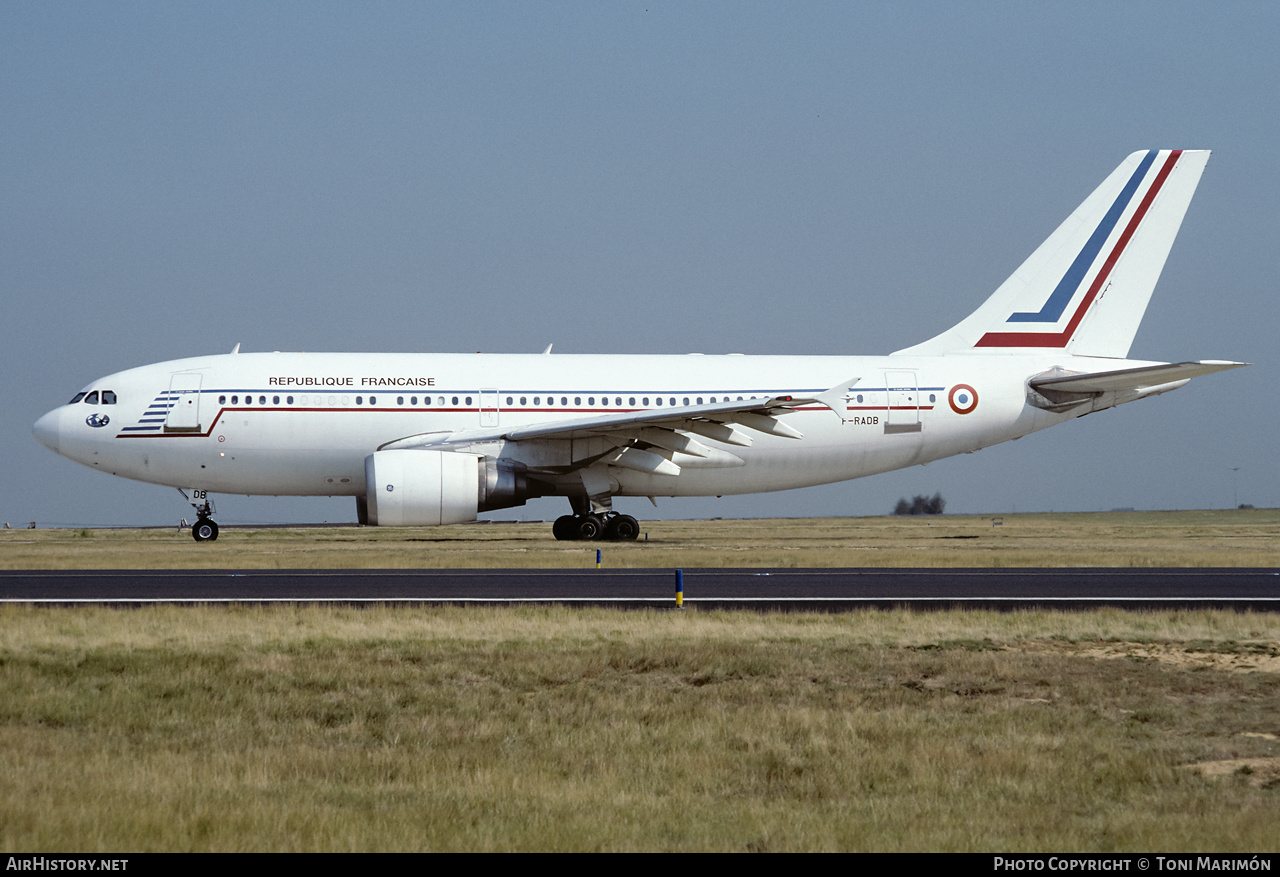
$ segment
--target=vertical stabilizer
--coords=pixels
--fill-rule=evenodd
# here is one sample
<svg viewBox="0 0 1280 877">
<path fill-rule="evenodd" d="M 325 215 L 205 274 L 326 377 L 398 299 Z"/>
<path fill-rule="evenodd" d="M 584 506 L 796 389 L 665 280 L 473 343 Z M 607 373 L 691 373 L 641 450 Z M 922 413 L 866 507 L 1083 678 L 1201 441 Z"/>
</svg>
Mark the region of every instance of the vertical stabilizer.
<svg viewBox="0 0 1280 877">
<path fill-rule="evenodd" d="M 1151 150 L 1132 153 L 972 315 L 944 333 L 898 353 L 931 355 L 972 350 L 1015 353 L 1063 349 L 1074 355 L 1125 358 L 1210 153 L 1206 150 Z"/>
</svg>

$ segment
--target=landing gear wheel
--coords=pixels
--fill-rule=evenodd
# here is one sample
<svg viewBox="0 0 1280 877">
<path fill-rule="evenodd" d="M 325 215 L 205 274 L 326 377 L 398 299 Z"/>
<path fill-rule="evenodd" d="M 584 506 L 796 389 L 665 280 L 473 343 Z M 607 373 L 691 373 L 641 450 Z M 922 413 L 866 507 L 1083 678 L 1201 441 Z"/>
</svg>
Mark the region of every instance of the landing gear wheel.
<svg viewBox="0 0 1280 877">
<path fill-rule="evenodd" d="M 576 530 L 576 538 L 580 540 L 587 541 L 599 538 L 604 528 L 603 521 L 597 516 L 593 514 L 583 516 L 577 519 Z"/>
<path fill-rule="evenodd" d="M 198 542 L 213 541 L 217 539 L 218 535 L 218 526 L 213 520 L 205 518 L 199 518 L 192 529 L 192 533 L 194 540 Z"/>
<path fill-rule="evenodd" d="M 553 525 L 553 536 L 560 541 L 572 541 L 578 539 L 577 530 L 577 525 L 578 519 L 571 515 L 565 515 L 556 519 Z"/>
<path fill-rule="evenodd" d="M 556 519 L 552 528 L 553 536 L 560 541 L 587 541 L 604 539 L 612 541 L 635 541 L 639 534 L 639 523 L 633 516 L 611 513 L 603 514 L 593 513 L 582 515 L 565 515 Z"/>
<path fill-rule="evenodd" d="M 610 520 L 606 528 L 606 535 L 610 540 L 619 541 L 633 541 L 638 538 L 639 530 L 638 520 L 628 515 L 619 515 Z"/>
</svg>

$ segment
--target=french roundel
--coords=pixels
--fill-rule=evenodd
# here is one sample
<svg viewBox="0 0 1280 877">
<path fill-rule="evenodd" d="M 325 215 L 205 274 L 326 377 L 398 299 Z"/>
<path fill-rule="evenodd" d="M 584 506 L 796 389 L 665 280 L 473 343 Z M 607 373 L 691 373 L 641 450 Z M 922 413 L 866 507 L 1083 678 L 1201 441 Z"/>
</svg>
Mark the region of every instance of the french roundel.
<svg viewBox="0 0 1280 877">
<path fill-rule="evenodd" d="M 948 401 L 952 410 L 958 414 L 967 414 L 973 411 L 978 403 L 978 396 L 974 388 L 966 384 L 958 384 L 951 389 L 948 396 Z"/>
</svg>

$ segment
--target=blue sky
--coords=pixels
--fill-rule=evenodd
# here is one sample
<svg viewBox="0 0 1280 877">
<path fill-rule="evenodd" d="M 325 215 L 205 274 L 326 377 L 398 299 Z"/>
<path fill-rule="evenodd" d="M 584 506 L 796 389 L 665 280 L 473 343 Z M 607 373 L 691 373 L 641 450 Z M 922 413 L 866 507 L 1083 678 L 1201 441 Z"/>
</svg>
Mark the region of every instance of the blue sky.
<svg viewBox="0 0 1280 877">
<path fill-rule="evenodd" d="M 1224 507 L 1238 501 L 1280 506 L 1275 376 L 1278 113 L 1280 7 L 1270 3 L 242 3 L 9 3 L 0 6 L 0 355 L 4 370 L 0 520 L 70 525 L 163 523 L 191 513 L 174 490 L 108 478 L 49 453 L 30 437 L 31 423 L 95 377 L 139 364 L 227 350 L 352 350 L 568 352 L 886 353 L 936 334 L 972 311 L 1129 152 L 1152 147 L 1215 150 L 1130 355 L 1151 360 L 1239 359 L 1254 367 L 1195 380 L 1189 387 L 957 459 L 826 488 L 720 500 L 619 501 L 637 517 L 879 514 L 903 496 L 941 491 L 953 512 Z M 222 522 L 354 519 L 353 501 L 219 497 Z M 542 500 L 508 514 L 536 519 L 563 513 L 564 500 Z"/>
</svg>

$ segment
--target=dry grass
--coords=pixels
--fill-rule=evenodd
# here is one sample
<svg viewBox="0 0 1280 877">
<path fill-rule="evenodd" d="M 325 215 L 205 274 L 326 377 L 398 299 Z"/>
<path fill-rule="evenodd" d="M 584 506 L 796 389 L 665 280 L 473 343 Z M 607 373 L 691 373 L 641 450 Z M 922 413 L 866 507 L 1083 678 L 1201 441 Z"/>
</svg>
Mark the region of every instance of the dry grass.
<svg viewBox="0 0 1280 877">
<path fill-rule="evenodd" d="M 1042 850 L 1277 851 L 1280 791 L 1272 770 L 1280 750 L 1280 616 L 1217 612 L 953 613 L 866 612 L 837 615 L 527 609 L 271 607 L 48 610 L 0 607 L 0 846 L 12 851 L 277 850 Z"/>
<path fill-rule="evenodd" d="M 1276 851 L 1280 816 L 1280 617 L 1218 612 L 1094 613 L 867 612 L 829 615 L 539 609 L 278 607 L 0 609 L 0 847 L 16 851 L 275 850 L 1026 850 Z M 607 566 L 1277 566 L 1280 511 L 1250 511 L 1007 516 L 1001 521 L 972 517 L 650 523 L 648 543 L 603 546 Z M 211 546 L 170 531 L 0 531 L 0 566 L 7 568 L 171 568 L 588 567 L 596 546 L 555 543 L 544 524 L 405 529 L 228 530 Z"/>
<path fill-rule="evenodd" d="M 216 543 L 195 544 L 188 534 L 167 530 L 0 530 L 0 569 L 189 568 L 566 568 L 594 566 L 596 547 L 603 548 L 605 566 L 618 568 L 775 567 L 1011 567 L 1044 566 L 1176 567 L 1280 567 L 1280 510 L 1255 510 L 1123 513 L 1035 514 L 998 517 L 962 516 L 648 522 L 642 526 L 649 540 L 630 544 L 555 542 L 547 524 L 485 524 L 387 530 L 374 528 L 227 529 Z"/>
</svg>

